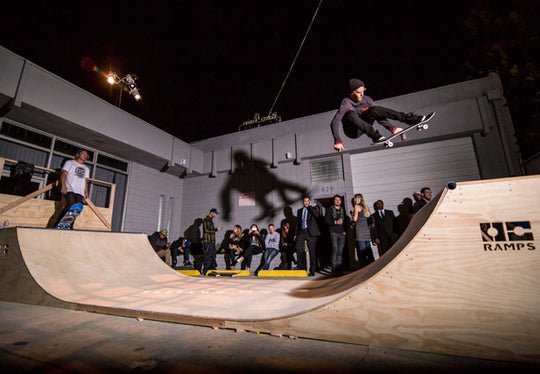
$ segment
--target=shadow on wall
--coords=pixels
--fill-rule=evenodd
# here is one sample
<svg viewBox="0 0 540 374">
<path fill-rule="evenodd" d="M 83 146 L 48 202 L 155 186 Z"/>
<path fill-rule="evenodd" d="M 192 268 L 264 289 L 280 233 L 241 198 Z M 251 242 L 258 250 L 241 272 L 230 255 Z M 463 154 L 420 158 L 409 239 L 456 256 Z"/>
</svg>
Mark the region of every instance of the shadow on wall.
<svg viewBox="0 0 540 374">
<path fill-rule="evenodd" d="M 270 171 L 265 161 L 261 159 L 251 159 L 248 154 L 242 151 L 236 151 L 234 155 L 235 166 L 227 182 L 221 192 L 221 199 L 223 210 L 223 219 L 229 222 L 232 209 L 231 204 L 231 194 L 235 190 L 239 193 L 255 193 L 254 197 L 256 206 L 260 206 L 262 211 L 258 217 L 254 218 L 255 222 L 268 218 L 274 218 L 277 211 L 288 205 L 300 200 L 302 196 L 308 192 L 306 187 L 280 179 Z M 283 202 L 277 207 L 267 200 L 267 196 L 275 190 L 278 194 Z"/>
</svg>

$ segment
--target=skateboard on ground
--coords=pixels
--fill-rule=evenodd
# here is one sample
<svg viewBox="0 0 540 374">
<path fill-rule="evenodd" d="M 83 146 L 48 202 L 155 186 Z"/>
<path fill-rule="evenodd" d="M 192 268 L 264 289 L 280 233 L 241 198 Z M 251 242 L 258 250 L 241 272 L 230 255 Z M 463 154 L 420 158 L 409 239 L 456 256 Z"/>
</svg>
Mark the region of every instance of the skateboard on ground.
<svg viewBox="0 0 540 374">
<path fill-rule="evenodd" d="M 394 134 L 389 137 L 377 142 L 372 144 L 375 145 L 384 144 L 385 147 L 393 147 L 394 143 L 391 141 L 400 135 L 404 139 L 405 134 L 409 131 L 414 130 L 412 129 L 417 129 L 417 131 L 428 130 L 429 126 L 427 122 L 433 118 L 436 112 L 430 112 L 423 121 L 417 123 L 401 131 Z"/>
<path fill-rule="evenodd" d="M 208 276 L 220 277 L 224 276 L 227 277 L 248 276 L 251 274 L 248 270 L 208 270 L 205 275 Z"/>
<path fill-rule="evenodd" d="M 208 276 L 220 277 L 223 276 L 235 277 L 240 273 L 238 272 L 227 272 L 213 271 L 209 271 L 205 274 Z"/>
<path fill-rule="evenodd" d="M 83 205 L 79 203 L 72 205 L 70 209 L 66 212 L 62 218 L 55 227 L 55 228 L 60 229 L 70 229 L 74 223 L 76 219 L 80 214 L 83 209 Z"/>
</svg>

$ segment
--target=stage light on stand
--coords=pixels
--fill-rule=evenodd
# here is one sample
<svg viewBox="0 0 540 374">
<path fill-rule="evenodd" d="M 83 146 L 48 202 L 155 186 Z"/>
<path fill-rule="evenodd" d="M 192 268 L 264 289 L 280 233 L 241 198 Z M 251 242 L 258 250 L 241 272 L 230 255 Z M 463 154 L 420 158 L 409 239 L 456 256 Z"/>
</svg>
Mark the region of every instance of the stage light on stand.
<svg viewBox="0 0 540 374">
<path fill-rule="evenodd" d="M 117 83 L 117 77 L 115 73 L 109 72 L 107 76 L 107 82 L 112 85 Z"/>
<path fill-rule="evenodd" d="M 134 97 L 134 99 L 138 101 L 142 98 L 137 86 L 135 82 L 138 78 L 135 74 L 128 74 L 121 79 L 117 74 L 113 72 L 109 72 L 107 75 L 107 81 L 109 84 L 118 86 L 119 90 L 117 104 L 120 108 L 121 102 L 121 95 L 124 90 Z"/>
<path fill-rule="evenodd" d="M 134 89 L 130 92 L 137 101 L 141 99 L 141 95 L 139 93 L 137 88 Z"/>
</svg>

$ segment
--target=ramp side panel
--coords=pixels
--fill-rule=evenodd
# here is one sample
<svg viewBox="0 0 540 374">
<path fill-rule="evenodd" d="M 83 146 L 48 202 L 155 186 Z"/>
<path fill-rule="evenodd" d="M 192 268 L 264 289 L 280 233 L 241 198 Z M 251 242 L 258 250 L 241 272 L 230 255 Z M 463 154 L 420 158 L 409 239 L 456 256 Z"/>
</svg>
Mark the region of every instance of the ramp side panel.
<svg viewBox="0 0 540 374">
<path fill-rule="evenodd" d="M 315 338 L 439 353 L 508 360 L 540 361 L 540 259 L 539 251 L 540 224 L 539 177 L 533 177 L 483 182 L 459 184 L 455 190 L 448 191 L 428 222 L 411 243 L 383 269 L 348 295 L 315 311 L 299 316 L 275 321 L 247 324 L 227 321 L 226 327 L 303 336 L 307 333 Z M 492 222 L 516 222 L 529 221 L 534 240 L 517 242 L 501 242 L 502 249 L 486 251 L 479 223 Z M 526 247 L 510 246 L 519 242 Z"/>
<path fill-rule="evenodd" d="M 6 301 L 17 302 L 29 304 L 68 308 L 75 309 L 75 304 L 66 303 L 52 296 L 40 287 L 29 271 L 21 254 L 18 241 L 16 228 L 2 228 L 0 231 L 0 245 L 1 249 L 0 256 L 0 298 Z"/>
</svg>

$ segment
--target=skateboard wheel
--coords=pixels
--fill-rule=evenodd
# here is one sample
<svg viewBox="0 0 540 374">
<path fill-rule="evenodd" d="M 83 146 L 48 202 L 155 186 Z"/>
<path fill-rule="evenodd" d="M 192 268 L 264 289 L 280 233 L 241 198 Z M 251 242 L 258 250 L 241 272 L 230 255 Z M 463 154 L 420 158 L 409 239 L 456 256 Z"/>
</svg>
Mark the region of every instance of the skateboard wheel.
<svg viewBox="0 0 540 374">
<path fill-rule="evenodd" d="M 385 143 L 386 147 L 393 147 L 393 142 L 389 141 Z"/>
<path fill-rule="evenodd" d="M 430 126 L 426 123 L 422 125 L 422 129 L 427 130 L 429 127 Z"/>
</svg>

